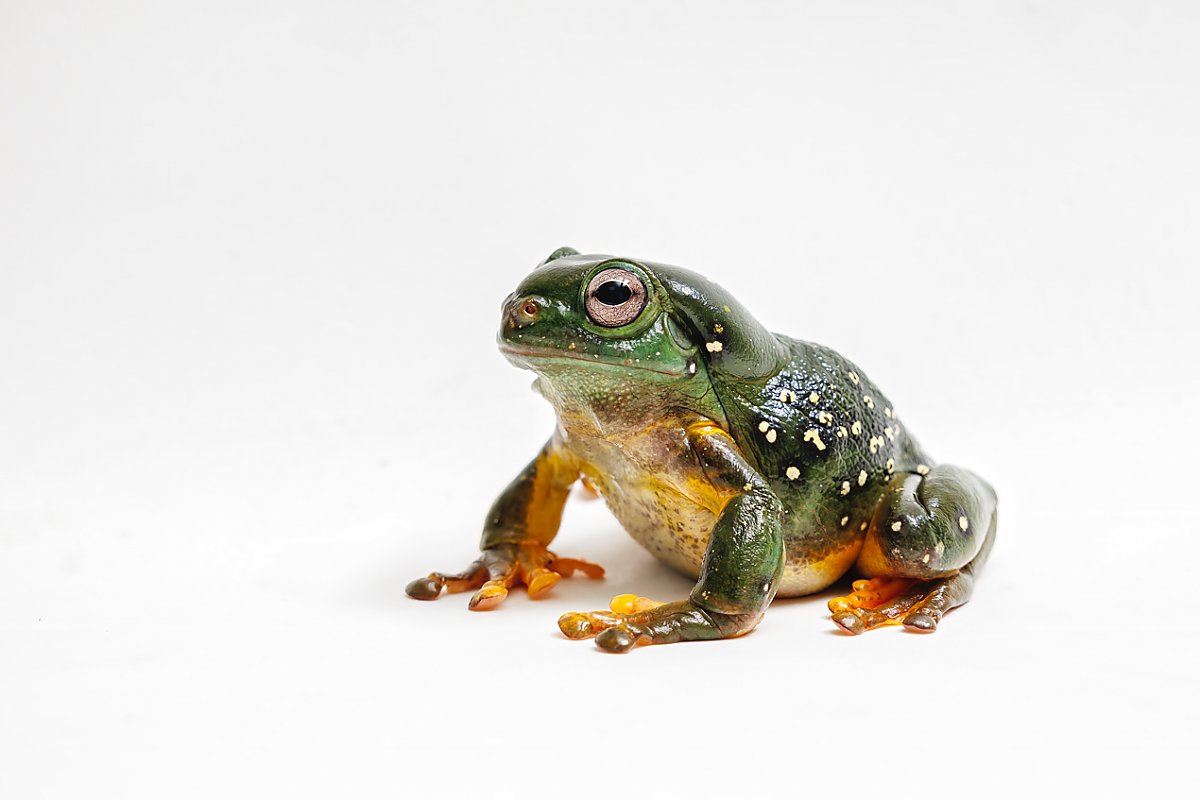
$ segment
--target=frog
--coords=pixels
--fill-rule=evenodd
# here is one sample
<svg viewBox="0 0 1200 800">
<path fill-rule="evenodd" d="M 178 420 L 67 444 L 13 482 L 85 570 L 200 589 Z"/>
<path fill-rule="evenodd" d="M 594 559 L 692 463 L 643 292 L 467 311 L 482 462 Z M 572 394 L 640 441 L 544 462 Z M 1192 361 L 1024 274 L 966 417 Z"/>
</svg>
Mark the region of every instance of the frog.
<svg viewBox="0 0 1200 800">
<path fill-rule="evenodd" d="M 893 625 L 915 633 L 934 633 L 947 612 L 966 603 L 996 538 L 997 496 L 990 483 L 964 467 L 936 462 L 922 449 L 888 398 L 862 368 L 828 347 L 768 331 L 730 292 L 696 272 L 662 263 L 579 251 L 564 246 L 542 261 L 502 302 L 497 344 L 509 363 L 535 373 L 534 389 L 555 409 L 556 428 L 534 458 L 499 495 L 486 517 L 478 557 L 458 573 L 433 572 L 408 584 L 406 594 L 420 601 L 473 590 L 468 609 L 492 611 L 519 585 L 536 600 L 576 572 L 599 580 L 606 572 L 592 561 L 560 557 L 549 549 L 560 527 L 565 502 L 577 482 L 602 497 L 622 527 L 659 561 L 696 582 L 688 597 L 663 603 L 632 592 L 615 596 L 605 610 L 565 613 L 557 622 L 567 639 L 593 639 L 599 650 L 624 654 L 637 646 L 735 638 L 753 631 L 774 599 L 811 595 L 854 573 L 850 591 L 827 601 L 834 629 L 852 635 Z"/>
</svg>

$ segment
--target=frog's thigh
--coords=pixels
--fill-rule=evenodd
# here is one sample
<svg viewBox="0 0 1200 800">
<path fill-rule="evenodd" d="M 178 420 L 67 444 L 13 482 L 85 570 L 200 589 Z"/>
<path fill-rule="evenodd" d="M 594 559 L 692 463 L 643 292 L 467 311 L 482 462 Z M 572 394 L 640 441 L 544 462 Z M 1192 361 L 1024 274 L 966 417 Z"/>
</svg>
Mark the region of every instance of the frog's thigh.
<svg viewBox="0 0 1200 800">
<path fill-rule="evenodd" d="M 857 565 L 864 575 L 927 580 L 951 575 L 969 563 L 979 552 L 991 527 L 996 506 L 996 496 L 990 485 L 966 469 L 949 465 L 937 465 L 926 474 L 900 474 L 893 478 L 876 507 Z"/>
<path fill-rule="evenodd" d="M 902 624 L 911 630 L 929 632 L 936 629 L 944 613 L 968 601 L 973 591 L 975 573 L 982 567 L 995 536 L 996 500 L 992 487 L 968 471 L 952 466 L 936 467 L 926 475 L 896 475 L 876 508 L 858 563 L 860 570 L 873 578 L 855 582 L 852 595 L 832 599 L 829 604 L 834 622 L 851 635 L 887 625 Z"/>
</svg>

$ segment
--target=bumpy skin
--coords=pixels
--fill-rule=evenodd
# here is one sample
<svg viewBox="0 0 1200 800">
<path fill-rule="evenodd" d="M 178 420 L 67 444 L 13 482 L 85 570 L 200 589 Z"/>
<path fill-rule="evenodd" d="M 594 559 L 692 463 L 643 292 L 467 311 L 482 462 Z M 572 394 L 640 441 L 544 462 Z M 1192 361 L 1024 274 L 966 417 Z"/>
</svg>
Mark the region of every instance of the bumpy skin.
<svg viewBox="0 0 1200 800">
<path fill-rule="evenodd" d="M 665 563 L 698 580 L 688 599 L 664 605 L 630 595 L 616 598 L 612 610 L 564 616 L 559 627 L 574 639 L 596 634 L 599 647 L 621 653 L 636 644 L 731 637 L 750 631 L 774 596 L 799 596 L 824 589 L 855 566 L 871 580 L 856 582 L 854 594 L 830 602 L 834 621 L 849 634 L 896 622 L 918 631 L 934 630 L 944 612 L 966 601 L 994 537 L 996 497 L 990 485 L 963 468 L 934 464 L 910 435 L 889 400 L 861 369 L 830 349 L 768 332 L 722 288 L 685 269 L 609 256 L 584 256 L 564 247 L 535 270 L 503 304 L 499 345 L 511 362 L 539 374 L 535 386 L 557 410 L 558 427 L 541 453 L 497 500 L 485 526 L 480 558 L 460 574 L 434 573 L 409 585 L 409 594 L 420 599 L 476 587 L 471 608 L 493 608 L 518 581 L 537 597 L 577 568 L 597 577 L 603 571 L 587 562 L 558 559 L 545 548 L 554 537 L 571 483 L 582 477 L 598 490 L 628 532 Z M 629 292 L 600 284 L 615 274 L 617 282 L 642 292 L 622 301 Z"/>
</svg>

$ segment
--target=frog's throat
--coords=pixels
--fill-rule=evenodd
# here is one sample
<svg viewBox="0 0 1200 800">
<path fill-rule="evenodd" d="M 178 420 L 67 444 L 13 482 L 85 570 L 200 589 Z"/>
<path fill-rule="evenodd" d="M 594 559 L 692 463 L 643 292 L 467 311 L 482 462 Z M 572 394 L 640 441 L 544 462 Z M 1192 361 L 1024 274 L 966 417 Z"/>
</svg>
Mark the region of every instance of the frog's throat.
<svg viewBox="0 0 1200 800">
<path fill-rule="evenodd" d="M 687 374 L 683 369 L 677 371 L 658 369 L 638 363 L 628 359 L 620 362 L 608 359 L 596 358 L 589 358 L 582 354 L 577 354 L 569 351 L 550 348 L 518 348 L 507 345 L 501 345 L 498 349 L 507 356 L 514 356 L 521 359 L 535 362 L 549 360 L 569 360 L 582 362 L 591 365 L 624 369 L 636 369 L 675 378 L 680 378 Z"/>
</svg>

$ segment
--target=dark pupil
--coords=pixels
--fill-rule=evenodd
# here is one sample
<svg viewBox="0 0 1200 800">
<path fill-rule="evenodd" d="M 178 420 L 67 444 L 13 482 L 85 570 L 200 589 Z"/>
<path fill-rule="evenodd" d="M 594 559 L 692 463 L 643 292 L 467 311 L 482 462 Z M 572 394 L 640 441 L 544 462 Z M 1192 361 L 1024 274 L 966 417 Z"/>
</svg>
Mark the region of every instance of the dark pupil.
<svg viewBox="0 0 1200 800">
<path fill-rule="evenodd" d="M 609 306 L 618 306 L 629 300 L 634 292 L 626 283 L 614 280 L 604 282 L 594 291 L 594 297 L 600 302 Z"/>
</svg>

